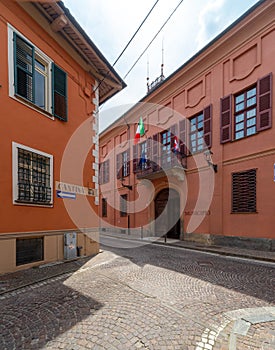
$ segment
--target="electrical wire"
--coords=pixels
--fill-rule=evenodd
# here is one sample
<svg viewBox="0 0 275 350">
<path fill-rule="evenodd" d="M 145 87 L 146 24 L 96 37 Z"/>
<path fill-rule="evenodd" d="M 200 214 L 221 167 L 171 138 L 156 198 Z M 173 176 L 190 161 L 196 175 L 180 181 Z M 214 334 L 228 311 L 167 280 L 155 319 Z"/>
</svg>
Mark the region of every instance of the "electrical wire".
<svg viewBox="0 0 275 350">
<path fill-rule="evenodd" d="M 160 0 L 157 0 L 153 6 L 144 19 L 138 28 L 129 41 L 118 57 L 115 61 L 112 66 L 114 67 L 115 65 L 123 54 L 130 44 L 145 22 L 159 1 Z"/>
<path fill-rule="evenodd" d="M 184 0 L 181 0 L 174 10 L 172 12 L 164 23 L 147 46 L 135 62 L 124 77 L 122 78 L 124 79 L 126 78 L 138 62 L 140 59 L 144 54 L 153 42 L 164 27 L 171 18 L 175 12 L 176 12 L 178 8 Z"/>
<path fill-rule="evenodd" d="M 115 61 L 112 66 L 114 67 L 115 65 L 124 53 L 139 31 L 151 13 L 159 1 L 160 0 L 156 0 L 156 1 L 141 23 L 136 31 L 126 45 Z M 99 81 L 99 83 L 96 88 L 95 91 L 98 89 L 110 72 L 110 70 L 108 70 L 108 71 L 103 79 Z"/>
</svg>

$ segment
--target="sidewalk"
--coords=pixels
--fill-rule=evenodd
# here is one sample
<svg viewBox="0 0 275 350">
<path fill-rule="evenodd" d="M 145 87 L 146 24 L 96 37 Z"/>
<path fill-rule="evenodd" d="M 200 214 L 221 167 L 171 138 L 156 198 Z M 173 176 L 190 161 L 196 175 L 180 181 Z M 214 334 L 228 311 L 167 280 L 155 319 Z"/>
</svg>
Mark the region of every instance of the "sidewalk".
<svg viewBox="0 0 275 350">
<path fill-rule="evenodd" d="M 187 241 L 183 241 L 176 239 L 167 238 L 166 242 L 164 237 L 142 237 L 136 234 L 132 235 L 115 233 L 109 233 L 105 232 L 100 234 L 103 237 L 110 237 L 141 242 L 148 243 L 173 246 L 188 249 L 210 252 L 222 255 L 239 257 L 261 261 L 275 262 L 275 251 L 264 251 L 234 247 L 225 246 L 217 245 L 209 246 L 202 244 L 194 242 Z"/>
</svg>

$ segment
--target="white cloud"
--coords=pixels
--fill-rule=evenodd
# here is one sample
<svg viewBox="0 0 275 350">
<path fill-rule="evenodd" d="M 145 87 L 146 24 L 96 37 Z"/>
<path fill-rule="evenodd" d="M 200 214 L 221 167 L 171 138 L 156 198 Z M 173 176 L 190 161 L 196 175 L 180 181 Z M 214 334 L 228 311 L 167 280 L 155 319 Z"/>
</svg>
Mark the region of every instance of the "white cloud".
<svg viewBox="0 0 275 350">
<path fill-rule="evenodd" d="M 202 9 L 199 15 L 199 30 L 197 36 L 197 49 L 199 50 L 209 42 L 209 38 L 213 37 L 217 32 L 217 27 L 220 27 L 221 12 L 224 4 L 224 0 L 212 0 L 206 2 L 206 5 Z"/>
</svg>

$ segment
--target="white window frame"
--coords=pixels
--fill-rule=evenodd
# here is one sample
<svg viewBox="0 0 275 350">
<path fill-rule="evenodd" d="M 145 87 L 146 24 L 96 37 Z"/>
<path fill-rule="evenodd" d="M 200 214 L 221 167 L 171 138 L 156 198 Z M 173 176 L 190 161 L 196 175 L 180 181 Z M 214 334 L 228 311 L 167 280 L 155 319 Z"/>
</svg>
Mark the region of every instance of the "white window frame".
<svg viewBox="0 0 275 350">
<path fill-rule="evenodd" d="M 15 142 L 12 142 L 12 164 L 13 186 L 13 204 L 16 205 L 33 206 L 48 207 L 52 207 L 53 205 L 53 155 L 43 152 Z M 38 204 L 34 202 L 25 203 L 19 202 L 18 201 L 18 149 L 21 149 L 46 157 L 50 159 L 50 175 L 51 197 L 51 201 L 47 204 Z"/>
<path fill-rule="evenodd" d="M 8 61 L 9 83 L 9 96 L 32 109 L 37 111 L 51 119 L 56 119 L 52 115 L 52 79 L 51 70 L 53 61 L 34 44 L 29 40 L 21 33 L 8 23 Z M 24 39 L 24 40 L 35 48 L 35 56 L 46 65 L 46 70 L 45 75 L 47 76 L 45 90 L 45 110 L 40 108 L 31 102 L 24 101 L 24 99 L 18 98 L 15 94 L 15 86 L 14 81 L 15 83 L 14 68 L 14 32 Z"/>
</svg>

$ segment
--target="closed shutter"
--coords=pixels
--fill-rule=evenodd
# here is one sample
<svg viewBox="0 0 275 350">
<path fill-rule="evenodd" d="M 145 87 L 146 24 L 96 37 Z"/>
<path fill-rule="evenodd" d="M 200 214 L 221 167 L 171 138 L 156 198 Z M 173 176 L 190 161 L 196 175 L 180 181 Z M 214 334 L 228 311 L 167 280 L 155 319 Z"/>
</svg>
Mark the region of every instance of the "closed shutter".
<svg viewBox="0 0 275 350">
<path fill-rule="evenodd" d="M 152 152 L 152 138 L 150 137 L 146 140 L 147 156 L 147 166 L 149 167 L 151 166 Z"/>
<path fill-rule="evenodd" d="M 256 212 L 256 169 L 252 169 L 250 170 L 244 171 L 232 174 L 232 213 L 245 213 Z"/>
<path fill-rule="evenodd" d="M 153 136 L 152 155 L 153 165 L 152 167 L 154 170 L 155 171 L 159 169 L 159 158 L 158 160 L 159 154 L 159 133 L 158 133 L 154 135 Z"/>
<path fill-rule="evenodd" d="M 182 156 L 186 156 L 187 154 L 187 144 L 186 146 L 187 140 L 187 136 L 186 127 L 187 121 L 185 118 L 179 121 L 179 137 L 180 151 Z"/>
<path fill-rule="evenodd" d="M 35 55 L 34 54 L 34 47 L 28 43 L 22 38 L 15 33 L 14 34 L 14 78 L 15 94 L 16 94 L 32 102 L 36 101 L 35 100 L 34 91 L 35 91 L 34 82 L 34 65 L 35 67 L 34 59 Z"/>
<path fill-rule="evenodd" d="M 116 164 L 117 178 L 120 179 L 122 178 L 122 153 L 118 154 L 117 153 L 116 160 Z"/>
<path fill-rule="evenodd" d="M 205 145 L 207 148 L 211 148 L 212 144 L 212 105 L 210 105 L 206 107 L 203 112 L 204 118 L 204 124 L 203 128 L 204 134 L 204 139 Z"/>
<path fill-rule="evenodd" d="M 133 171 L 135 174 L 138 170 L 138 145 L 134 145 L 133 148 Z"/>
<path fill-rule="evenodd" d="M 220 141 L 221 143 L 225 143 L 231 141 L 232 137 L 232 132 L 231 128 L 232 120 L 232 112 L 231 108 L 232 104 L 232 94 L 221 99 L 220 105 L 221 115 L 220 136 Z"/>
<path fill-rule="evenodd" d="M 257 131 L 261 131 L 266 129 L 271 128 L 272 122 L 272 115 L 271 111 L 272 103 L 272 73 L 270 73 L 270 74 L 258 80 L 257 85 Z"/>
<path fill-rule="evenodd" d="M 60 68 L 53 63 L 52 66 L 52 72 L 53 78 L 52 76 L 53 86 L 52 92 L 53 104 L 53 115 L 57 118 L 63 121 L 67 121 L 67 74 Z"/>
</svg>

